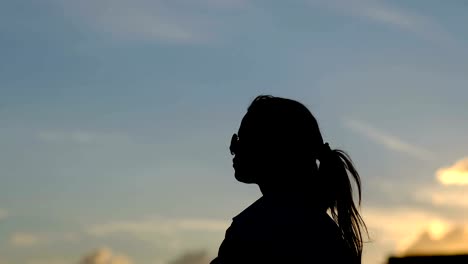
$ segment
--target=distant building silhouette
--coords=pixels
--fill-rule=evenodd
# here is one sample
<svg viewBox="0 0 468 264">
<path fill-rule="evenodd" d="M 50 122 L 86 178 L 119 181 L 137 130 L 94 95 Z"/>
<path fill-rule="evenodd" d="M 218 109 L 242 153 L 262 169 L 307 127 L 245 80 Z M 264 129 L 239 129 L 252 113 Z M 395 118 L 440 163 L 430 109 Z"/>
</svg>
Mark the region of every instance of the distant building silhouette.
<svg viewBox="0 0 468 264">
<path fill-rule="evenodd" d="M 445 255 L 423 256 L 418 256 L 396 257 L 390 257 L 387 264 L 463 264 L 468 264 L 468 254 L 466 255 Z"/>
</svg>

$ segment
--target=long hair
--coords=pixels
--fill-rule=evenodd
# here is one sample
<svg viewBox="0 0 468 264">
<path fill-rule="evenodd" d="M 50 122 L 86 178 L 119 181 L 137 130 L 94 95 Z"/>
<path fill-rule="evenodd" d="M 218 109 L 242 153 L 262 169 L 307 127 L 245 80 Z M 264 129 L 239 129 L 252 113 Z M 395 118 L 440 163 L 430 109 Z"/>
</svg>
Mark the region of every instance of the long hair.
<svg viewBox="0 0 468 264">
<path fill-rule="evenodd" d="M 299 161 L 304 168 L 313 168 L 311 180 L 315 186 L 314 191 L 322 209 L 328 211 L 340 230 L 343 239 L 351 250 L 357 263 L 361 263 L 363 244 L 362 231 L 368 231 L 358 209 L 361 202 L 361 182 L 359 174 L 348 154 L 341 150 L 331 148 L 324 141 L 317 122 L 311 112 L 302 104 L 294 100 L 271 96 L 261 95 L 254 100 L 248 109 L 248 115 L 253 116 L 254 122 L 259 123 L 266 129 L 264 134 L 272 133 L 269 140 L 274 142 L 274 148 L 282 151 L 281 159 L 288 159 L 296 165 Z M 350 177 L 354 181 L 357 188 L 358 202 L 356 206 L 353 197 L 353 188 Z"/>
</svg>

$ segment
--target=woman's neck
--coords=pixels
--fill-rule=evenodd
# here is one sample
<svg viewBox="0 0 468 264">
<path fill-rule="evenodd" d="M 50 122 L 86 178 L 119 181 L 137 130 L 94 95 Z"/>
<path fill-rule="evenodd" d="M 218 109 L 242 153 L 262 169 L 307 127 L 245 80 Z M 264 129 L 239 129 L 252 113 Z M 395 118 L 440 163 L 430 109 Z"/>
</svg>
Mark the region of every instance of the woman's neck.
<svg viewBox="0 0 468 264">
<path fill-rule="evenodd" d="M 259 187 L 261 192 L 262 192 L 263 196 L 270 197 L 305 197 L 309 193 L 310 195 L 310 186 L 307 186 L 307 184 L 294 184 L 282 183 L 284 184 L 278 183 L 258 183 Z"/>
</svg>

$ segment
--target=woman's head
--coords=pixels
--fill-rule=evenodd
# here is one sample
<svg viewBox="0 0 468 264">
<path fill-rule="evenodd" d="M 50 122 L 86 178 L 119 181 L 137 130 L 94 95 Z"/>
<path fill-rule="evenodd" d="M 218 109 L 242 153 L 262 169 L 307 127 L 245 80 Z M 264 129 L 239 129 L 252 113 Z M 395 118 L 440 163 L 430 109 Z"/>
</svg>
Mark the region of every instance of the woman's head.
<svg viewBox="0 0 468 264">
<path fill-rule="evenodd" d="M 362 242 L 361 229 L 366 227 L 354 203 L 352 186 L 348 173 L 354 180 L 358 189 L 359 203 L 361 195 L 360 177 L 347 154 L 343 151 L 330 149 L 328 143 L 324 143 L 317 121 L 308 109 L 302 104 L 293 100 L 270 96 L 258 96 L 252 103 L 242 121 L 237 135 L 233 135 L 230 149 L 234 156 L 233 163 L 236 179 L 245 183 L 255 183 L 261 185 L 275 186 L 279 191 L 285 188 L 293 188 L 310 196 L 324 211 L 328 209 L 342 231 L 344 239 L 355 252 L 356 257 L 360 257 L 362 249 Z"/>
<path fill-rule="evenodd" d="M 285 173 L 291 174 L 295 172 L 296 174 L 311 173 L 317 169 L 317 165 L 310 160 L 317 160 L 323 141 L 316 119 L 304 105 L 294 100 L 269 96 L 259 96 L 252 103 L 242 121 L 237 135 L 233 136 L 231 147 L 235 155 L 234 160 L 235 176 L 239 181 L 249 183 L 263 183 L 287 180 Z M 301 179 L 289 179 L 292 181 Z"/>
</svg>

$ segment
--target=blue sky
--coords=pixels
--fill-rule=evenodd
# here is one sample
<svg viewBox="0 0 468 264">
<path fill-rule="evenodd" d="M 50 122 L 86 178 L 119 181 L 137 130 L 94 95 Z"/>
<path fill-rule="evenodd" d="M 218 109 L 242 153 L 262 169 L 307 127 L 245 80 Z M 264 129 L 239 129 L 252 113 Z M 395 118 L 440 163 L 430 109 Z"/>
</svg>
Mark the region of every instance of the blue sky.
<svg viewBox="0 0 468 264">
<path fill-rule="evenodd" d="M 388 254 L 405 251 L 425 229 L 434 237 L 443 239 L 443 232 L 468 222 L 467 203 L 459 202 L 466 197 L 468 122 L 468 57 L 467 6 L 464 1 L 293 0 L 289 1 L 216 0 L 163 0 L 0 1 L 0 147 L 0 263 L 76 263 L 84 255 L 97 249 L 99 253 L 126 255 L 125 259 L 116 257 L 113 263 L 164 263 L 187 251 L 205 249 L 211 257 L 216 251 L 231 218 L 260 196 L 257 187 L 237 183 L 232 174 L 231 159 L 227 146 L 251 100 L 258 94 L 270 94 L 296 99 L 306 104 L 317 117 L 326 139 L 332 147 L 345 149 L 350 153 L 362 175 L 364 188 L 363 212 L 371 231 L 372 241 L 365 250 L 365 264 L 383 260 Z"/>
</svg>

